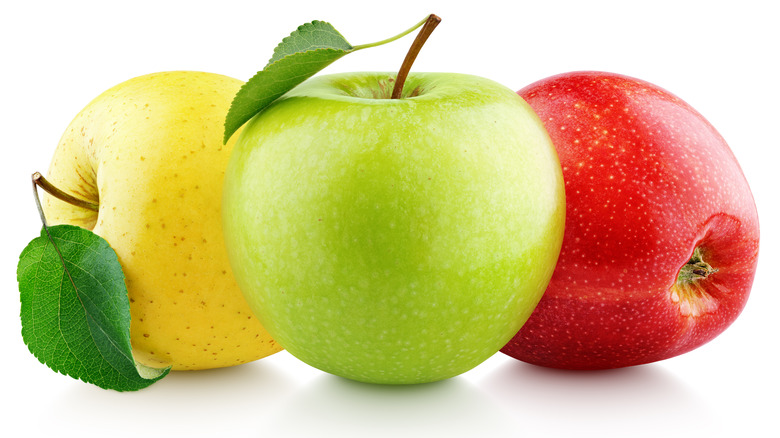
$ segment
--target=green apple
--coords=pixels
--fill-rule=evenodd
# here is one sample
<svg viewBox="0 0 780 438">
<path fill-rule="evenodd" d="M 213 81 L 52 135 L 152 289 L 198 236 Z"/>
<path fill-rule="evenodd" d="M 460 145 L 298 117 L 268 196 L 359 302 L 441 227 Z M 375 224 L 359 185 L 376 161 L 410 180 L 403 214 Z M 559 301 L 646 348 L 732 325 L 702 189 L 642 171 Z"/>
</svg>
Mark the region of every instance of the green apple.
<svg viewBox="0 0 780 438">
<path fill-rule="evenodd" d="M 73 205 L 51 196 L 44 198 L 43 209 L 50 225 L 66 223 L 90 229 L 107 240 L 117 254 L 125 275 L 131 310 L 131 337 L 134 359 L 148 366 L 196 369 L 222 367 L 251 361 L 281 350 L 253 315 L 233 277 L 224 247 L 220 209 L 223 175 L 233 143 L 221 143 L 222 123 L 233 96 L 243 83 L 239 80 L 211 73 L 179 71 L 145 75 L 125 81 L 98 96 L 77 115 L 66 130 L 55 152 L 48 173 L 48 180 L 60 190 L 98 205 L 97 211 Z"/>
<path fill-rule="evenodd" d="M 252 119 L 239 135 L 226 172 L 223 200 L 223 226 L 229 258 L 239 284 L 252 309 L 273 337 L 294 356 L 321 370 L 359 381 L 395 384 L 430 382 L 451 377 L 473 368 L 498 351 L 518 330 L 537 304 L 553 272 L 562 241 L 565 211 L 563 181 L 557 154 L 539 118 L 514 91 L 484 78 L 460 74 L 422 73 L 409 75 L 401 99 L 389 99 L 395 75 L 390 73 L 356 73 L 315 77 L 298 86 Z"/>
</svg>

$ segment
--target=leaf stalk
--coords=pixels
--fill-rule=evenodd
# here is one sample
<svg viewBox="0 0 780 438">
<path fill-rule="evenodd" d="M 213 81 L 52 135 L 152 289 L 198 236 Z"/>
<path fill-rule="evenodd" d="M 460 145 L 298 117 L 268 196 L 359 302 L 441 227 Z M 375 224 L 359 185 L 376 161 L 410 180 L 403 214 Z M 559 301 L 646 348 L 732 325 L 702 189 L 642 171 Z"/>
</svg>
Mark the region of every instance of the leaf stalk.
<svg viewBox="0 0 780 438">
<path fill-rule="evenodd" d="M 374 47 L 386 44 L 401 38 L 407 35 L 425 24 L 430 18 L 430 16 L 428 16 L 410 28 L 394 36 L 377 42 L 353 46 L 353 51 L 361 50 L 361 49 Z"/>
</svg>

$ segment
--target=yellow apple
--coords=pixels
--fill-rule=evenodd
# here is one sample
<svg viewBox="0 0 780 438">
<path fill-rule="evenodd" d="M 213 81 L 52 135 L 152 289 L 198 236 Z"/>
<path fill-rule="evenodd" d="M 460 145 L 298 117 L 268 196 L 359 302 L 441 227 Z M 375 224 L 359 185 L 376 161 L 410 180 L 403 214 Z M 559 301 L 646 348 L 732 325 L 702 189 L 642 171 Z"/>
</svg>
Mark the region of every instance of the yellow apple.
<svg viewBox="0 0 780 438">
<path fill-rule="evenodd" d="M 69 125 L 56 150 L 48 172 L 48 180 L 62 191 L 100 205 L 97 211 L 75 206 L 50 196 L 44 198 L 43 209 L 50 224 L 71 224 L 90 229 L 107 240 L 116 252 L 125 273 L 131 312 L 131 336 L 135 360 L 145 365 L 185 370 L 223 367 L 252 361 L 281 350 L 253 315 L 234 279 L 224 245 L 220 210 L 223 180 L 232 144 L 222 145 L 223 122 L 233 97 L 243 82 L 217 74 L 180 71 L 146 75 L 129 80 L 103 93 L 84 108 Z"/>
</svg>

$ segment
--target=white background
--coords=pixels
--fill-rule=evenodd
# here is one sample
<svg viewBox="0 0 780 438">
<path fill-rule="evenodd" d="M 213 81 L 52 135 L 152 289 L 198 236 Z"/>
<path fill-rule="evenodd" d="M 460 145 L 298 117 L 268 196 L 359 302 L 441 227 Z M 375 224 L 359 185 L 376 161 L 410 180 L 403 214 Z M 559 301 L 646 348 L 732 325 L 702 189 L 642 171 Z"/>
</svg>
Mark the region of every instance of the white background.
<svg viewBox="0 0 780 438">
<path fill-rule="evenodd" d="M 779 296 L 775 280 L 778 263 L 778 134 L 780 90 L 778 11 L 775 1 L 529 1 L 495 2 L 359 1 L 278 1 L 269 6 L 260 1 L 174 2 L 140 0 L 132 2 L 4 2 L 0 10 L 2 161 L 3 192 L 0 327 L 3 384 L 0 435 L 7 436 L 275 436 L 562 436 L 745 436 L 780 436 L 777 418 L 779 383 L 777 365 Z M 21 249 L 39 233 L 40 225 L 31 195 L 30 173 L 44 170 L 65 127 L 83 106 L 105 89 L 137 75 L 163 70 L 201 70 L 247 79 L 265 64 L 276 44 L 299 25 L 314 19 L 330 21 L 353 45 L 380 40 L 406 29 L 431 11 L 444 18 L 418 58 L 414 70 L 464 72 L 488 77 L 516 90 L 536 80 L 565 71 L 589 69 L 619 72 L 654 82 L 688 101 L 711 121 L 731 145 L 754 191 L 762 227 L 761 256 L 751 298 L 737 322 L 716 340 L 691 353 L 656 364 L 604 372 L 560 372 L 526 365 L 499 354 L 462 376 L 439 383 L 406 387 L 386 387 L 353 383 L 310 368 L 284 352 L 254 363 L 228 369 L 174 374 L 137 394 L 105 391 L 52 372 L 30 355 L 21 339 L 15 266 Z M 413 36 L 389 45 L 351 54 L 325 71 L 396 70 Z"/>
</svg>

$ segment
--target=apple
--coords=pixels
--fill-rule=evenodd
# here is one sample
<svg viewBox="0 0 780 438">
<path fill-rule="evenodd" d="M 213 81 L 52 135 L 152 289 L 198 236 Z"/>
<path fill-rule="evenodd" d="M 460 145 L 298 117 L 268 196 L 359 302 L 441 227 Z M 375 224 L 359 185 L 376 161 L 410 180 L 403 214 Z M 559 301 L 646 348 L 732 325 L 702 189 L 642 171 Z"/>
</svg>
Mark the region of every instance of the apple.
<svg viewBox="0 0 780 438">
<path fill-rule="evenodd" d="M 131 337 L 134 358 L 145 366 L 196 369 L 222 367 L 251 361 L 281 350 L 253 315 L 236 284 L 225 252 L 220 210 L 223 176 L 233 143 L 222 146 L 222 122 L 234 95 L 243 82 L 217 74 L 180 71 L 145 75 L 122 83 L 101 94 L 81 111 L 66 130 L 54 154 L 47 179 L 60 190 L 99 205 L 96 211 L 70 204 L 52 196 L 45 196 L 43 208 L 49 224 L 71 224 L 90 229 L 107 240 L 117 254 L 125 274 L 131 310 Z"/>
<path fill-rule="evenodd" d="M 726 142 L 705 118 L 679 98 L 648 82 L 616 74 L 597 72 L 572 72 L 543 79 L 518 91 L 542 119 L 559 154 L 566 186 L 567 224 L 559 261 L 542 301 L 524 326 L 501 351 L 517 359 L 542 366 L 571 369 L 607 369 L 655 362 L 688 352 L 715 338 L 738 317 L 748 298 L 756 267 L 759 243 L 759 226 L 756 208 L 747 181 Z"/>
<path fill-rule="evenodd" d="M 390 99 L 395 77 L 394 73 L 346 73 L 313 77 L 297 87 L 250 120 L 238 138 L 226 173 L 223 203 L 224 231 L 229 257 L 237 279 L 251 307 L 274 338 L 295 357 L 320 370 L 358 381 L 392 384 L 424 383 L 449 378 L 471 369 L 495 353 L 515 334 L 541 297 L 556 262 L 562 240 L 565 210 L 563 183 L 559 162 L 543 125 L 531 108 L 510 89 L 484 78 L 459 74 L 413 73 L 408 76 L 401 99 Z"/>
</svg>

